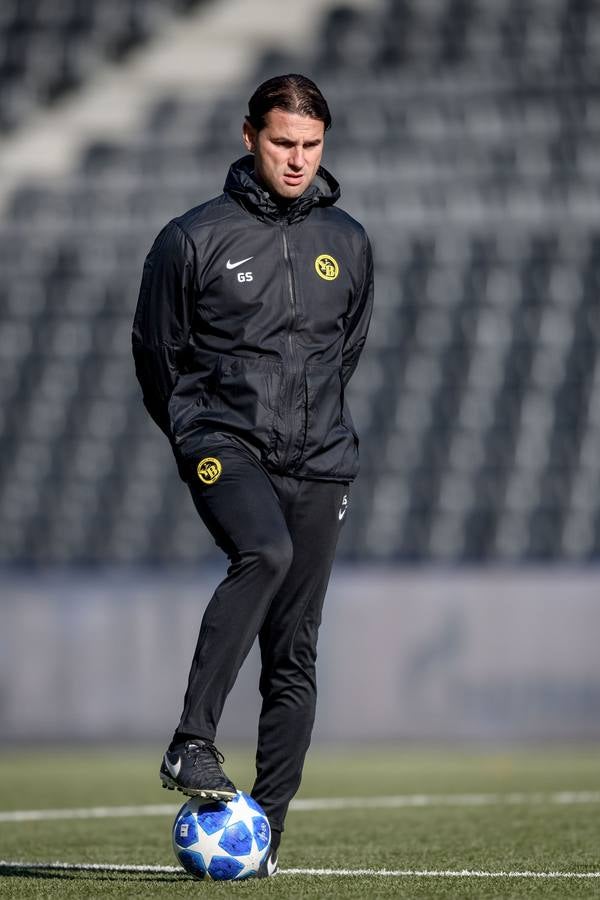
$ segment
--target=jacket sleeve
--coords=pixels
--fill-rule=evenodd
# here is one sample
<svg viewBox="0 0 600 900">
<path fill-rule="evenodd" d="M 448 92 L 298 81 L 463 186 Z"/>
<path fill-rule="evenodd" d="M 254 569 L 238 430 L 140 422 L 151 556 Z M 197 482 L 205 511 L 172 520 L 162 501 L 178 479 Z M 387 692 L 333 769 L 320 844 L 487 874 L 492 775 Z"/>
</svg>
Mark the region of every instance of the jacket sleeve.
<svg viewBox="0 0 600 900">
<path fill-rule="evenodd" d="M 193 245 L 183 230 L 172 220 L 158 235 L 145 261 L 137 306 L 133 324 L 132 345 L 136 374 L 142 388 L 144 404 L 154 420 L 170 439 L 171 433 L 168 409 L 168 403 L 183 366 L 190 330 L 194 295 L 195 257 Z"/>
<path fill-rule="evenodd" d="M 346 318 L 342 366 L 342 381 L 345 388 L 355 370 L 365 343 L 372 312 L 374 287 L 372 250 L 366 234 L 363 261 L 363 278 L 361 286 L 354 299 Z"/>
</svg>

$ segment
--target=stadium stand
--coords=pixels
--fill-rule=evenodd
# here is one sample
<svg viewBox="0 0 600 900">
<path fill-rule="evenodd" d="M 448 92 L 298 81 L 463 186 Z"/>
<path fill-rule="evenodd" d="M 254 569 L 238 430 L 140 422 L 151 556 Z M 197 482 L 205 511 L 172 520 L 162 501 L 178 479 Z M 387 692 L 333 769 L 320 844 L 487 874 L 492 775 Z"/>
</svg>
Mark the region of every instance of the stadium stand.
<svg viewBox="0 0 600 900">
<path fill-rule="evenodd" d="M 2 87 L 0 98 L 0 133 L 14 129 L 39 108 L 52 103 L 93 76 L 101 61 L 122 59 L 133 49 L 140 46 L 159 30 L 172 15 L 185 12 L 200 0 L 103 0 L 102 4 L 74 0 L 4 0 L 0 9 L 0 80 Z"/>
<path fill-rule="evenodd" d="M 372 236 L 377 264 L 377 303 L 370 340 L 349 398 L 362 439 L 362 474 L 355 487 L 341 553 L 348 559 L 426 561 L 591 560 L 600 556 L 600 306 L 600 227 L 597 214 L 600 184 L 600 12 L 594 0 L 387 0 L 379 10 L 336 8 L 327 16 L 312 56 L 298 60 L 274 51 L 259 62 L 252 83 L 281 70 L 306 70 L 323 88 L 335 115 L 324 162 L 342 182 L 342 205 L 363 222 Z M 0 477 L 0 561 L 13 563 L 196 562 L 214 552 L 179 481 L 165 439 L 147 419 L 133 375 L 129 338 L 143 257 L 164 221 L 221 190 L 225 161 L 240 154 L 240 118 L 248 93 L 246 86 L 214 101 L 170 98 L 157 104 L 137 138 L 92 144 L 71 176 L 54 187 L 22 186 L 0 224 L 0 390 L 2 398 Z M 141 24 L 119 36 L 113 49 L 149 32 L 160 4 L 129 3 Z M 70 4 L 74 22 L 87 21 L 78 3 Z"/>
</svg>

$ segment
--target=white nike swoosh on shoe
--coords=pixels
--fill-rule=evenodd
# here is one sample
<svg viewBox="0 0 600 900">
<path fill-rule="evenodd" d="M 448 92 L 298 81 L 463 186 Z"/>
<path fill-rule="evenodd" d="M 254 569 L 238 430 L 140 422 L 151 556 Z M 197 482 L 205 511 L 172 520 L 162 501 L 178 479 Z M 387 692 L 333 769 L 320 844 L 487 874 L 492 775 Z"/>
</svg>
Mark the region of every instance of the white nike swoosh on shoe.
<svg viewBox="0 0 600 900">
<path fill-rule="evenodd" d="M 277 857 L 272 858 L 270 855 L 267 861 L 267 871 L 269 876 L 273 875 L 277 872 L 278 866 L 278 862 Z"/>
<path fill-rule="evenodd" d="M 176 764 L 172 764 L 169 759 L 167 754 L 164 755 L 164 760 L 166 767 L 173 778 L 177 778 L 181 769 L 181 758 L 178 756 Z"/>
<path fill-rule="evenodd" d="M 233 263 L 228 259 L 225 267 L 229 270 L 233 269 L 255 258 L 252 256 Z"/>
</svg>

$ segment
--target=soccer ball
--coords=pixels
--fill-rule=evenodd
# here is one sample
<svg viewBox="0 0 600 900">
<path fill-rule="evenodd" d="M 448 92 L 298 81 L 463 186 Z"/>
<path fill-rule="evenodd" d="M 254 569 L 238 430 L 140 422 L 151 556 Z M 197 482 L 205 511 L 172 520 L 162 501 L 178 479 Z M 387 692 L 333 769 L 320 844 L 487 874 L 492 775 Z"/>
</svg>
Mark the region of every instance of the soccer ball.
<svg viewBox="0 0 600 900">
<path fill-rule="evenodd" d="M 188 873 L 198 879 L 227 880 L 241 880 L 256 874 L 261 863 L 269 853 L 271 833 L 268 820 L 260 806 L 247 794 L 240 791 L 232 801 L 206 801 L 197 797 L 189 799 L 179 811 L 175 819 L 172 833 L 174 851 L 180 863 Z"/>
</svg>

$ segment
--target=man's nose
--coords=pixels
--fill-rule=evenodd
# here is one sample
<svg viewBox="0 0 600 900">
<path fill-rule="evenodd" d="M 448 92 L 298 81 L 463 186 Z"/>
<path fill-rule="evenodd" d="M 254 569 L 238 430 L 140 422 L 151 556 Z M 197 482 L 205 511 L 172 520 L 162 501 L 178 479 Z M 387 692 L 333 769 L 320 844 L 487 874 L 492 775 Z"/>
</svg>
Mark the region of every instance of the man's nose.
<svg viewBox="0 0 600 900">
<path fill-rule="evenodd" d="M 302 148 L 294 148 L 291 154 L 290 159 L 290 165 L 294 168 L 301 169 L 304 164 L 304 156 Z"/>
</svg>

